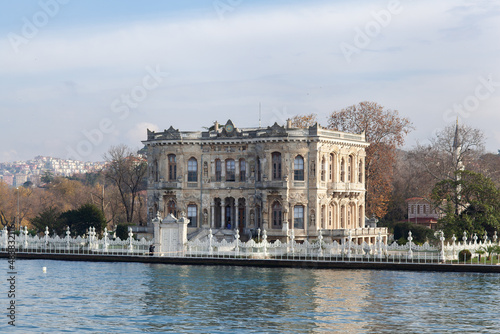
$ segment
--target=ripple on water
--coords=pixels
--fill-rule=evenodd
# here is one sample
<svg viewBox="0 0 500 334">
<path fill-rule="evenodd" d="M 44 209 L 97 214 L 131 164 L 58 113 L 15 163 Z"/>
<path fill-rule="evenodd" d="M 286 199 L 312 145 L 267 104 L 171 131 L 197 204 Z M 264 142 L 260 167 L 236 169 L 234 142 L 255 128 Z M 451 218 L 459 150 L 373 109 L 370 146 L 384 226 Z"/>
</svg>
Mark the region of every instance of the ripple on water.
<svg viewBox="0 0 500 334">
<path fill-rule="evenodd" d="M 476 333 L 494 330 L 500 326 L 496 313 L 500 279 L 494 274 L 395 272 L 385 271 L 331 270 L 160 265 L 156 264 L 71 262 L 42 260 L 18 260 L 17 303 L 17 330 L 21 333 L 42 333 L 55 332 L 78 333 L 170 332 L 183 333 L 311 333 L 315 332 L 362 333 L 444 333 L 461 332 Z M 0 333 L 8 329 L 6 323 L 0 324 Z M 0 265 L 0 270 L 8 271 L 4 260 Z M 0 295 L 5 306 L 8 301 L 5 295 Z M 42 273 L 43 266 L 47 267 L 47 273 Z"/>
</svg>

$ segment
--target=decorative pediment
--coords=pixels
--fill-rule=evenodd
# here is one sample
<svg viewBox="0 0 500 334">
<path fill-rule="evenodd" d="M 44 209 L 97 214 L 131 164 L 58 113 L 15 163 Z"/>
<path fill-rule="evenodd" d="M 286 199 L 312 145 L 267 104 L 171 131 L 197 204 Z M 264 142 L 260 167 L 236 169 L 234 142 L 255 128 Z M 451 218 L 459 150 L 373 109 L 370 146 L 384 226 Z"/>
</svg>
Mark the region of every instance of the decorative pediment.
<svg viewBox="0 0 500 334">
<path fill-rule="evenodd" d="M 181 139 L 181 134 L 179 130 L 178 129 L 174 129 L 171 125 L 170 128 L 161 133 L 157 133 L 153 131 L 147 130 L 148 138 L 148 140 L 156 140 L 161 139 L 172 140 L 176 140 Z"/>
<path fill-rule="evenodd" d="M 280 126 L 276 121 L 274 124 L 266 129 L 266 132 L 261 134 L 260 136 L 265 137 L 286 137 L 289 135 L 288 134 L 284 126 Z"/>
</svg>

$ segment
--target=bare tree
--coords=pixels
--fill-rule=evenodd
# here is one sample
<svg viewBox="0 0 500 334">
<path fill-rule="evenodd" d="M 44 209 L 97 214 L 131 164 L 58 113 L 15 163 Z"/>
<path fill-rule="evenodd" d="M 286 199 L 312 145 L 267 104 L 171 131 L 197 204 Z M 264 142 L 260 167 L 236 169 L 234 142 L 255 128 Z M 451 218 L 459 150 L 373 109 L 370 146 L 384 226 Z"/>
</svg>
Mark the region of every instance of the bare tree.
<svg viewBox="0 0 500 334">
<path fill-rule="evenodd" d="M 146 174 L 147 166 L 145 159 L 135 154 L 131 149 L 124 145 L 112 146 L 104 156 L 104 158 L 107 162 L 104 172 L 107 179 L 117 186 L 126 216 L 127 222 L 133 222 L 137 198 L 141 184 Z"/>
<path fill-rule="evenodd" d="M 461 125 L 449 125 L 441 131 L 437 133 L 435 137 L 430 139 L 430 143 L 426 145 L 417 144 L 416 148 L 411 152 L 414 162 L 419 164 L 436 182 L 448 179 L 456 179 L 456 172 L 464 168 L 473 170 L 472 166 L 476 163 L 484 151 L 484 135 L 482 131 L 471 127 L 465 124 Z"/>
</svg>

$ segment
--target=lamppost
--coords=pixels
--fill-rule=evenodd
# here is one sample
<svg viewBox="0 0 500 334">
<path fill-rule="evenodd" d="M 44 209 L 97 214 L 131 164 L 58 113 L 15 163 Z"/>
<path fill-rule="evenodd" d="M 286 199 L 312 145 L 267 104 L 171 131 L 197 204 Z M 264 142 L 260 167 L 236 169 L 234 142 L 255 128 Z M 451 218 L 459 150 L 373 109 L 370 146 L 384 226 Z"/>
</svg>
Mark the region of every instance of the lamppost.
<svg viewBox="0 0 500 334">
<path fill-rule="evenodd" d="M 18 228 L 20 231 L 20 227 L 19 212 L 19 187 L 16 187 L 17 193 L 17 222 Z"/>
</svg>

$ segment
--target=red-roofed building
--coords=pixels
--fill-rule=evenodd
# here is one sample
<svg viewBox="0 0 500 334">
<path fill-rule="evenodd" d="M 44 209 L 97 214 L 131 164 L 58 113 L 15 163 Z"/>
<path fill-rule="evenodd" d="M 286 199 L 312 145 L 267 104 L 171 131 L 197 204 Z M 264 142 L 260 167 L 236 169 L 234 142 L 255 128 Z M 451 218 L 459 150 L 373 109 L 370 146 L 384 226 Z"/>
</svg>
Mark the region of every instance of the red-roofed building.
<svg viewBox="0 0 500 334">
<path fill-rule="evenodd" d="M 435 230 L 437 227 L 437 222 L 439 218 L 443 215 L 432 205 L 430 201 L 422 197 L 413 197 L 406 200 L 408 204 L 408 218 L 409 222 L 417 224 L 422 225 Z"/>
</svg>

